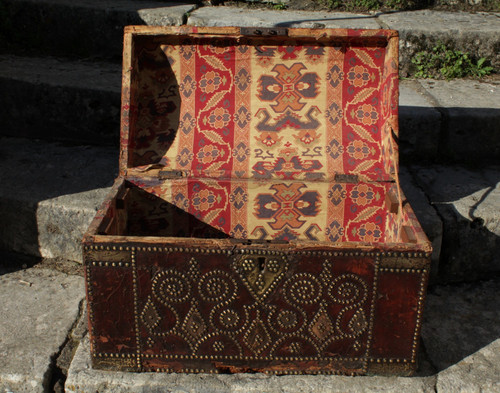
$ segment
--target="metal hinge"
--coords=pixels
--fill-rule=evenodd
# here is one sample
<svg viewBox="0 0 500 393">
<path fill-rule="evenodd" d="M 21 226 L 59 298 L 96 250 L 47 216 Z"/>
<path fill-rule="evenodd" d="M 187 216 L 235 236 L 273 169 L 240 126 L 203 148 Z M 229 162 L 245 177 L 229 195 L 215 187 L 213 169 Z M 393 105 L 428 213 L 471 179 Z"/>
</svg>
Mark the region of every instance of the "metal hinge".
<svg viewBox="0 0 500 393">
<path fill-rule="evenodd" d="M 265 27 L 241 27 L 239 32 L 243 35 L 252 36 L 288 36 L 288 29 L 283 27 L 263 28 Z"/>
<path fill-rule="evenodd" d="M 186 177 L 188 173 L 188 171 L 178 170 L 160 170 L 158 174 L 158 178 L 161 180 L 175 179 L 178 178 Z"/>
<path fill-rule="evenodd" d="M 352 174 L 335 174 L 334 180 L 337 182 L 342 183 L 358 183 L 359 181 L 358 175 Z"/>
</svg>

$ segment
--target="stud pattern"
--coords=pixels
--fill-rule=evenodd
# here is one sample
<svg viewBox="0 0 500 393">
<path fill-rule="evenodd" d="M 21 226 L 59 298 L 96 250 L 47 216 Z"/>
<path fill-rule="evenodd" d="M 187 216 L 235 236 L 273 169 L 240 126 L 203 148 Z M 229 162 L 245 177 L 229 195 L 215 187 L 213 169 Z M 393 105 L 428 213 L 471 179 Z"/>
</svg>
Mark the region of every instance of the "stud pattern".
<svg viewBox="0 0 500 393">
<path fill-rule="evenodd" d="M 420 253 L 410 254 L 305 250 L 283 252 L 257 249 L 208 250 L 200 247 L 195 249 L 183 247 L 130 247 L 128 249 L 130 263 L 97 261 L 87 262 L 86 273 L 90 278 L 93 269 L 132 268 L 133 274 L 134 311 L 137 350 L 134 354 L 97 353 L 98 357 L 129 364 L 132 358 L 136 369 L 143 369 L 144 361 L 152 359 L 167 361 L 219 361 L 225 364 L 232 361 L 305 362 L 332 362 L 330 355 L 340 343 L 349 346 L 351 352 L 335 358 L 335 369 L 319 369 L 314 372 L 333 375 L 345 365 L 354 375 L 366 373 L 371 362 L 370 353 L 378 275 L 387 271 L 404 274 L 419 274 L 422 278 L 419 295 L 418 317 L 421 318 L 422 308 L 428 271 L 424 268 L 396 268 L 379 266 L 381 257 L 390 256 L 423 258 Z M 421 326 L 418 321 L 411 359 L 377 359 L 376 362 L 400 363 L 415 363 Z M 217 372 L 212 369 L 172 369 L 160 367 L 159 371 L 172 370 L 179 372 Z M 280 369 L 267 372 L 282 374 L 305 373 L 304 370 Z M 352 260 L 365 265 L 365 273 L 353 267 Z M 149 256 L 155 261 L 155 268 L 147 268 Z M 89 307 L 90 319 L 94 318 L 93 309 Z M 89 296 L 93 293 L 90 285 Z"/>
</svg>

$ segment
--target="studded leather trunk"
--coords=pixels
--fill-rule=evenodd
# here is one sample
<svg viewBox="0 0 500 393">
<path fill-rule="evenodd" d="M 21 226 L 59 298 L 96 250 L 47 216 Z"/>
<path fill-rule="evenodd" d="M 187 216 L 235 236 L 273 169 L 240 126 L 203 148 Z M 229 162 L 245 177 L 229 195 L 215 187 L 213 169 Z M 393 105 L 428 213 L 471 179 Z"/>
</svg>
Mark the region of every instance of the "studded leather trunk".
<svg viewBox="0 0 500 393">
<path fill-rule="evenodd" d="M 416 368 L 420 326 L 430 260 L 431 247 L 400 188 L 397 175 L 398 33 L 386 30 L 199 28 L 185 27 L 128 27 L 125 32 L 123 66 L 120 175 L 83 240 L 93 368 L 116 370 L 186 372 L 235 372 L 368 374 L 372 373 L 410 375 Z"/>
</svg>

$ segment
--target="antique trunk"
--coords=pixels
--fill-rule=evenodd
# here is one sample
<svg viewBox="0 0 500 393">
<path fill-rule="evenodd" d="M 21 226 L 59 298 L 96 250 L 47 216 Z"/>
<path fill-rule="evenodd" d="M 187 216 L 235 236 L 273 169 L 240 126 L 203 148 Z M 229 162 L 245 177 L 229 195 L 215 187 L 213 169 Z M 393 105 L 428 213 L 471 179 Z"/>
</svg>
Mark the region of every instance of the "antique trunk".
<svg viewBox="0 0 500 393">
<path fill-rule="evenodd" d="M 357 375 L 369 373 L 409 375 L 416 369 L 419 334 L 429 267 L 431 247 L 399 187 L 397 143 L 398 127 L 398 32 L 384 30 L 203 28 L 185 27 L 128 27 L 125 32 L 123 67 L 120 175 L 83 239 L 92 361 L 93 367 L 112 370 L 186 372 L 263 372 L 281 374 L 316 373 Z"/>
</svg>

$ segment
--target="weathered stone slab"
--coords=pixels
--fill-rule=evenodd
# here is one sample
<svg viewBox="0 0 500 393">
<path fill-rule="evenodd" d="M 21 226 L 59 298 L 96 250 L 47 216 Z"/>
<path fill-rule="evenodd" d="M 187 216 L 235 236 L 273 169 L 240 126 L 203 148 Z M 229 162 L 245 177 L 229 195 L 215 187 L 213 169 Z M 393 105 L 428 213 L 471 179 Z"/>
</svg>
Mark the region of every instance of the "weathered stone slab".
<svg viewBox="0 0 500 393">
<path fill-rule="evenodd" d="M 204 7 L 196 10 L 191 13 L 188 19 L 188 24 L 198 26 L 237 26 L 260 27 L 271 27 L 275 26 L 290 27 L 319 28 L 381 28 L 373 16 L 348 13 L 334 13 L 303 11 L 289 11 L 259 10 L 250 10 L 242 8 L 219 6 L 217 7 Z"/>
<path fill-rule="evenodd" d="M 20 81 L 36 84 L 44 84 L 56 87 L 66 86 L 76 88 L 98 90 L 119 93 L 121 88 L 121 65 L 113 63 L 103 62 L 75 61 L 62 60 L 51 57 L 30 57 L 10 55 L 0 55 L 0 77 L 14 79 Z"/>
<path fill-rule="evenodd" d="M 469 393 L 496 393 L 500 391 L 500 338 L 489 345 L 455 365 L 444 371 L 438 375 L 437 386 L 437 393 L 458 392 Z"/>
<path fill-rule="evenodd" d="M 79 304 L 82 300 L 84 295 L 84 279 L 79 276 L 72 276 L 51 270 L 38 268 L 31 268 L 0 276 L 0 392 L 44 392 L 48 389 L 55 357 L 66 338 L 79 313 Z"/>
<path fill-rule="evenodd" d="M 158 4 L 154 4 L 148 3 L 143 4 L 135 2 L 135 6 L 141 6 L 141 9 L 136 10 L 144 24 L 149 25 L 169 26 L 172 25 L 181 25 L 185 23 L 187 19 L 187 14 L 195 8 L 194 2 L 192 3 L 161 2 L 162 6 L 158 7 Z"/>
<path fill-rule="evenodd" d="M 486 162 L 497 163 L 500 156 L 500 81 L 476 81 L 468 80 L 436 81 L 428 80 L 420 82 L 430 95 L 432 95 L 444 112 L 446 117 L 445 127 L 443 129 L 439 150 L 443 159 L 472 164 L 478 164 Z"/>
<path fill-rule="evenodd" d="M 500 53 L 498 49 L 500 42 L 499 30 L 500 32 L 500 18 L 492 14 L 484 13 L 475 13 L 436 11 L 432 10 L 419 10 L 421 11 L 398 12 L 378 15 L 378 19 L 388 28 L 398 30 L 400 34 L 400 55 L 403 74 L 411 68 L 411 60 L 417 52 L 424 50 L 431 50 L 438 42 L 442 42 L 454 48 L 470 53 L 478 58 L 485 57 L 491 61 L 492 65 L 498 70 L 500 66 Z"/>
<path fill-rule="evenodd" d="M 103 62 L 62 61 L 52 58 L 32 58 L 8 55 L 2 55 L 0 59 L 0 116 L 3 120 L 0 134 L 18 137 L 46 138 L 77 142 L 83 142 L 95 144 L 118 144 L 120 104 L 121 74 L 121 65 Z"/>
<path fill-rule="evenodd" d="M 186 374 L 110 372 L 92 369 L 90 365 L 90 350 L 88 338 L 84 338 L 80 344 L 71 365 L 65 387 L 66 393 L 75 392 L 83 393 L 106 392 L 128 392 L 157 393 L 162 392 L 191 393 L 199 392 L 236 393 L 291 392 L 316 393 L 373 392 L 377 391 L 390 392 L 429 393 L 434 392 L 435 377 L 415 377 L 411 378 L 395 377 L 379 377 L 315 376 L 268 376 L 264 374 Z"/>
<path fill-rule="evenodd" d="M 186 14 L 195 7 L 195 1 L 175 2 L 154 1 L 148 0 L 141 1 L 127 0 L 85 0 L 76 2 L 71 0 L 3 0 L 2 5 L 2 32 L 9 45 L 9 51 L 23 51 L 29 48 L 30 52 L 56 55 L 85 57 L 99 57 L 120 61 L 121 57 L 123 36 L 123 27 L 129 25 L 156 24 L 180 25 L 185 23 Z M 0 44 L 0 48 L 5 45 Z"/>
<path fill-rule="evenodd" d="M 41 201 L 38 203 L 36 213 L 38 233 L 38 245 L 41 256 L 48 258 L 66 258 L 75 261 L 82 261 L 81 240 L 89 225 L 96 213 L 97 209 L 104 200 L 106 195 L 109 191 L 108 187 L 98 189 L 62 196 Z"/>
<path fill-rule="evenodd" d="M 419 90 L 420 86 L 418 81 L 402 80 L 399 86 L 399 122 L 400 160 L 403 164 L 411 162 L 416 162 L 424 160 L 435 160 L 438 156 L 438 148 L 440 131 L 442 122 L 441 115 L 432 103 Z"/>
<path fill-rule="evenodd" d="M 470 356 L 479 353 L 500 337 L 500 281 L 499 278 L 487 281 L 449 286 L 439 286 L 429 289 L 424 314 L 424 319 L 422 329 L 422 338 L 430 360 L 440 372 L 438 379 L 448 374 L 451 369 L 457 367 L 462 371 L 467 369 L 466 364 L 470 363 Z M 469 381 L 479 381 L 480 375 L 470 370 Z M 496 367 L 500 366 L 500 351 L 496 350 Z M 498 382 L 500 382 L 499 371 L 497 367 L 496 376 Z M 445 391 L 462 391 L 450 389 Z M 498 348 L 498 342 L 493 346 Z"/>
<path fill-rule="evenodd" d="M 82 146 L 63 146 L 58 144 L 24 139 L 0 138 L 0 151 L 0 197 L 0 248 L 45 257 L 61 257 L 81 262 L 81 239 L 96 211 L 104 199 L 108 187 L 117 175 L 118 154 L 116 149 Z"/>
<path fill-rule="evenodd" d="M 441 253 L 441 261 L 439 267 L 439 277 L 441 281 L 455 281 L 472 280 L 490 275 L 500 271 L 500 238 L 498 234 L 499 219 L 498 206 L 498 183 L 500 179 L 500 167 L 490 167 L 486 170 L 479 170 L 475 171 L 459 167 L 450 167 L 436 166 L 431 168 L 421 167 L 412 167 L 412 171 L 421 187 L 428 196 L 431 202 L 436 208 L 443 221 L 443 239 Z"/>
</svg>

